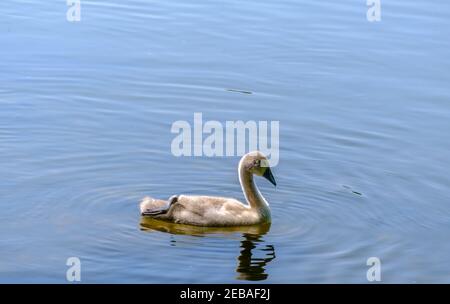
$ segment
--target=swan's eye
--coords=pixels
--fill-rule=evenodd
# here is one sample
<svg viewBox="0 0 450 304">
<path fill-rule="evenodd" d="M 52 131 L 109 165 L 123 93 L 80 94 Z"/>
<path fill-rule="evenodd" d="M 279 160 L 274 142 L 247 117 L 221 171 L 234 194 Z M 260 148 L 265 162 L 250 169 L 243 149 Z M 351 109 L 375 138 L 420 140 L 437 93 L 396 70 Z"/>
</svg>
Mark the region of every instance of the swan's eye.
<svg viewBox="0 0 450 304">
<path fill-rule="evenodd" d="M 260 166 L 260 160 L 254 160 L 254 166 Z"/>
</svg>

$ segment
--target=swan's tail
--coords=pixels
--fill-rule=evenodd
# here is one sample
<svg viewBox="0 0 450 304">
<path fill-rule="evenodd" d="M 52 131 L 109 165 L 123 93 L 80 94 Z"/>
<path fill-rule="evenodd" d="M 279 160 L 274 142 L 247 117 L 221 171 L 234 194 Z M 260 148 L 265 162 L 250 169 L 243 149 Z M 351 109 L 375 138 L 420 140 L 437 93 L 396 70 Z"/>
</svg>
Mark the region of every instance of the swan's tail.
<svg viewBox="0 0 450 304">
<path fill-rule="evenodd" d="M 177 202 L 178 198 L 178 196 L 173 196 L 168 199 L 169 200 L 165 200 L 155 199 L 150 197 L 146 197 L 141 201 L 140 206 L 140 211 L 142 216 L 154 216 L 163 214 L 167 213 L 172 205 L 173 204 Z"/>
</svg>

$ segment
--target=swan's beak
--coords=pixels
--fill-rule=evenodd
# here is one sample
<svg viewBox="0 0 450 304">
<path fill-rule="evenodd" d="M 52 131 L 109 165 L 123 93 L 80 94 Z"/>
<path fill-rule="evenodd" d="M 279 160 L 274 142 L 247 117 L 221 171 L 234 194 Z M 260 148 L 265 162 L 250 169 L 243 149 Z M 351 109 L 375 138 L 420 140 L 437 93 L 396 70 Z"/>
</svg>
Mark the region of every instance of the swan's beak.
<svg viewBox="0 0 450 304">
<path fill-rule="evenodd" d="M 263 175 L 263 177 L 264 177 L 268 180 L 275 186 L 276 186 L 276 182 L 274 177 L 271 171 L 270 167 L 266 167 L 266 169 Z"/>
</svg>

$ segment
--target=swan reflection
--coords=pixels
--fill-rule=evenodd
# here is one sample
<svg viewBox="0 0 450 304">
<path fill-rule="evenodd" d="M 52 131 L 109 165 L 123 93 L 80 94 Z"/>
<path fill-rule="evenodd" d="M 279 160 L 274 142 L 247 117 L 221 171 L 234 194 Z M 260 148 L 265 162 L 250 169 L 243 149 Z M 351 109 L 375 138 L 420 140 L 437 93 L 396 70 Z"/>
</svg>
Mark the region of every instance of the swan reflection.
<svg viewBox="0 0 450 304">
<path fill-rule="evenodd" d="M 222 227 L 203 227 L 184 225 L 161 221 L 149 218 L 142 217 L 140 224 L 141 231 L 158 231 L 173 234 L 183 235 L 204 236 L 214 234 L 223 235 L 227 235 L 235 233 L 242 233 L 242 239 L 240 243 L 240 252 L 237 258 L 238 265 L 236 269 L 237 275 L 236 279 L 241 280 L 246 280 L 255 281 L 267 279 L 266 267 L 275 257 L 275 250 L 274 245 L 266 244 L 263 236 L 270 230 L 270 224 L 250 226 Z M 174 247 L 176 243 L 173 238 L 170 245 Z"/>
<path fill-rule="evenodd" d="M 244 280 L 249 280 L 254 281 L 263 280 L 267 279 L 268 275 L 265 271 L 266 265 L 275 258 L 275 250 L 273 245 L 264 244 L 264 240 L 262 239 L 262 235 L 243 234 L 244 240 L 241 241 L 241 251 L 238 257 L 238 266 L 236 270 L 238 274 L 237 279 Z M 258 249 L 263 252 L 263 257 L 254 257 L 254 249 Z M 258 244 L 262 244 L 262 248 L 258 248 Z"/>
</svg>

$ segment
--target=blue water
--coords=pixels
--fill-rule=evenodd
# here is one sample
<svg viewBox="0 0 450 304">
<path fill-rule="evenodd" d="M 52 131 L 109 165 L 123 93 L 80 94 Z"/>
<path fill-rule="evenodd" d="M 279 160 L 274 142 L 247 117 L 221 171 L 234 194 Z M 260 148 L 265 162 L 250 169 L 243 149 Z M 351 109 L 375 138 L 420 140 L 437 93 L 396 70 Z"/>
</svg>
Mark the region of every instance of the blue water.
<svg viewBox="0 0 450 304">
<path fill-rule="evenodd" d="M 366 21 L 367 1 L 255 1 L 207 1 L 81 0 L 81 22 L 66 21 L 67 1 L 1 0 L 0 6 L 0 282 L 47 282 L 66 283 L 67 257 L 78 257 L 81 261 L 81 282 L 205 283 L 261 281 L 271 283 L 367 283 L 367 258 L 379 257 L 382 282 L 450 282 L 450 172 L 450 85 L 450 3 L 440 1 L 381 0 L 381 22 Z M 280 121 L 280 163 L 273 169 L 278 185 L 276 189 L 260 178 L 256 181 L 272 207 L 272 227 L 261 231 L 214 231 L 147 223 L 139 215 L 137 204 L 144 195 L 166 198 L 176 193 L 222 195 L 243 199 L 236 172 L 239 157 L 174 157 L 171 152 L 171 124 L 179 119 L 192 122 L 194 112 L 202 112 L 204 120 Z M 246 90 L 253 94 L 242 94 L 228 89 Z"/>
</svg>

